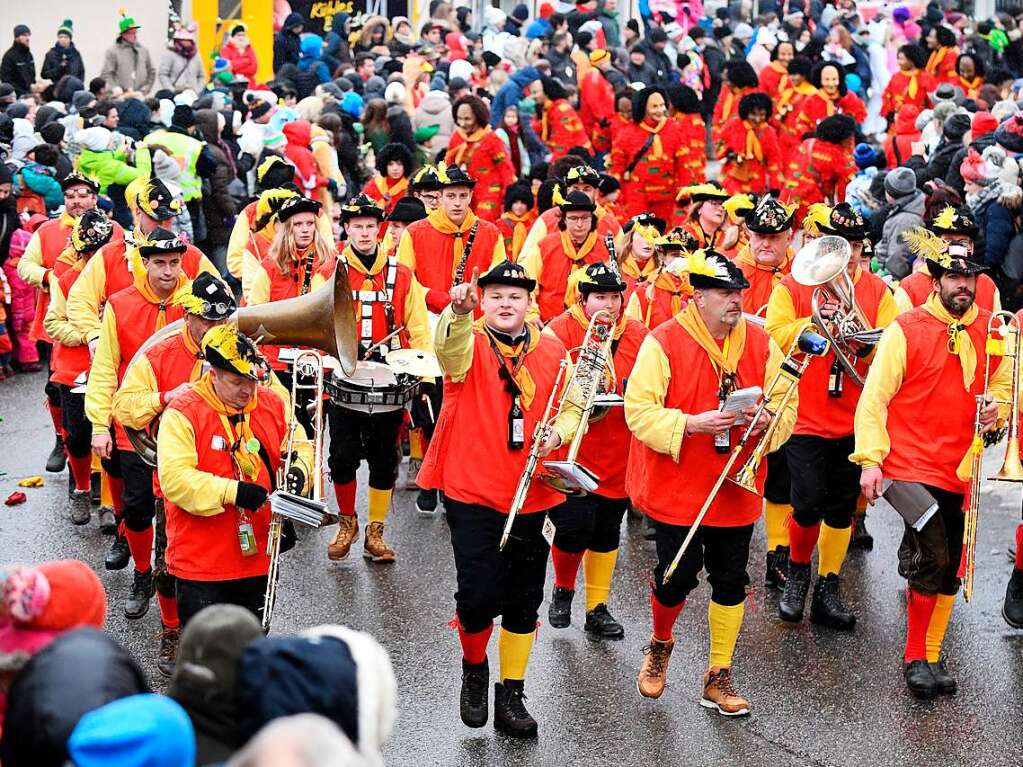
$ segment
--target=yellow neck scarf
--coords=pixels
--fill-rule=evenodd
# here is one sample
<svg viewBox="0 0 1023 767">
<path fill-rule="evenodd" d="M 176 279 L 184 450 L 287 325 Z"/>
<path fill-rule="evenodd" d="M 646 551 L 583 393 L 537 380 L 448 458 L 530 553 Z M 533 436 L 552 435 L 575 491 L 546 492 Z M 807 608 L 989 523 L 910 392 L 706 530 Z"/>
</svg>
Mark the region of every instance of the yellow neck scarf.
<svg viewBox="0 0 1023 767">
<path fill-rule="evenodd" d="M 949 313 L 941 303 L 937 293 L 932 293 L 923 304 L 923 308 L 931 315 L 946 325 L 948 329 L 949 339 L 948 351 L 958 356 L 962 369 L 964 387 L 968 392 L 974 381 L 977 363 L 977 355 L 970 336 L 966 330 L 977 318 L 979 311 L 975 304 L 961 317 L 955 317 Z"/>
<path fill-rule="evenodd" d="M 460 227 L 454 224 L 441 207 L 429 212 L 427 219 L 436 231 L 441 233 L 454 236 L 454 250 L 450 275 L 454 276 L 463 254 L 467 233 L 478 218 L 470 209 Z"/>
<path fill-rule="evenodd" d="M 655 257 L 648 258 L 641 266 L 636 260 L 634 256 L 630 254 L 621 263 L 620 267 L 623 275 L 639 280 L 646 280 L 655 272 L 657 267 Z"/>
<path fill-rule="evenodd" d="M 646 131 L 654 135 L 649 157 L 652 159 L 659 159 L 666 156 L 663 149 L 663 145 L 661 141 L 660 132 L 668 122 L 667 117 L 655 124 L 651 123 L 647 117 L 640 122 L 640 126 Z"/>
<path fill-rule="evenodd" d="M 792 259 L 792 253 L 791 248 L 787 251 L 783 260 L 779 265 L 773 265 L 763 264 L 757 261 L 747 245 L 740 250 L 735 259 L 737 263 L 750 266 L 758 270 L 765 271 L 775 272 L 777 276 L 777 280 L 780 281 L 782 272 Z"/>
<path fill-rule="evenodd" d="M 491 130 L 490 126 L 483 126 L 470 134 L 460 127 L 456 127 L 455 132 L 462 137 L 463 141 L 458 147 L 453 150 L 448 162 L 449 165 L 461 165 L 466 155 L 473 146 L 483 139 L 486 134 Z"/>
<path fill-rule="evenodd" d="M 725 374 L 735 374 L 744 350 L 746 335 L 746 320 L 741 319 L 737 326 L 729 331 L 722 349 L 711 335 L 695 304 L 691 302 L 685 309 L 676 315 L 676 319 L 683 328 L 707 353 L 714 365 Z"/>
<path fill-rule="evenodd" d="M 907 93 L 910 99 L 914 99 L 917 95 L 919 91 L 919 70 L 914 70 L 910 77 Z"/>
<path fill-rule="evenodd" d="M 569 312 L 584 330 L 588 329 L 591 319 L 587 316 L 580 303 L 576 303 L 570 307 Z M 613 339 L 620 339 L 626 328 L 627 320 L 623 312 L 617 320 L 613 334 Z"/>
<path fill-rule="evenodd" d="M 524 358 L 536 348 L 540 340 L 540 333 L 526 324 L 525 329 L 527 336 L 525 341 L 514 347 L 508 345 L 499 340 L 486 325 L 485 318 L 481 318 L 474 323 L 477 330 L 484 333 L 505 360 L 517 358 L 519 362 L 513 367 L 504 362 L 520 391 L 520 403 L 527 411 L 534 400 L 536 392 L 536 385 L 529 371 L 524 364 Z"/>
<path fill-rule="evenodd" d="M 597 240 L 595 232 L 591 231 L 587 237 L 577 250 L 568 234 L 567 230 L 562 230 L 560 234 L 563 251 L 568 258 L 573 262 L 573 268 L 580 268 L 584 259 L 594 248 Z"/>
<path fill-rule="evenodd" d="M 503 218 L 512 225 L 513 229 L 512 242 L 510 258 L 514 261 L 520 252 L 528 233 L 529 226 L 532 221 L 532 214 L 529 210 L 524 214 L 520 216 L 508 211 L 503 214 Z"/>
<path fill-rule="evenodd" d="M 149 302 L 158 306 L 158 312 L 154 332 L 166 326 L 166 308 L 172 301 L 175 295 L 189 283 L 184 274 L 179 274 L 175 289 L 168 298 L 162 298 L 155 293 L 148 280 L 148 275 L 143 271 L 141 275 L 135 274 L 134 285 L 141 295 Z"/>
<path fill-rule="evenodd" d="M 952 48 L 945 46 L 941 46 L 930 54 L 925 69 L 932 74 L 937 74 L 939 68 L 945 57 Z"/>
<path fill-rule="evenodd" d="M 379 193 L 385 201 L 389 203 L 392 199 L 397 198 L 404 194 L 409 185 L 409 179 L 404 177 L 393 183 L 389 177 L 380 177 L 375 180 L 375 184 Z"/>
<path fill-rule="evenodd" d="M 661 290 L 670 294 L 670 309 L 672 316 L 678 315 L 682 309 L 683 296 L 691 296 L 693 292 L 688 280 L 666 271 L 660 270 L 655 279 L 646 289 L 647 309 L 644 319 L 644 324 L 651 329 L 651 318 L 657 290 Z"/>
<path fill-rule="evenodd" d="M 260 445 L 251 429 L 250 414 L 256 409 L 258 398 L 258 388 L 245 408 L 240 411 L 230 407 L 218 397 L 213 387 L 211 374 L 209 372 L 193 385 L 194 389 L 219 416 L 230 443 L 229 447 L 242 478 L 251 482 L 259 477 L 261 460 L 259 454 Z M 232 424 L 232 417 L 242 416 L 236 424 Z"/>
<path fill-rule="evenodd" d="M 758 162 L 763 162 L 763 150 L 756 130 L 748 120 L 743 120 L 743 125 L 746 129 L 746 141 L 745 156 L 749 159 L 754 159 Z"/>
<path fill-rule="evenodd" d="M 203 361 L 202 360 L 200 347 L 194 340 L 189 332 L 187 327 L 182 327 L 181 334 L 184 345 L 187 351 L 191 353 L 196 359 L 189 377 L 189 381 L 195 382 L 201 377 Z"/>
</svg>

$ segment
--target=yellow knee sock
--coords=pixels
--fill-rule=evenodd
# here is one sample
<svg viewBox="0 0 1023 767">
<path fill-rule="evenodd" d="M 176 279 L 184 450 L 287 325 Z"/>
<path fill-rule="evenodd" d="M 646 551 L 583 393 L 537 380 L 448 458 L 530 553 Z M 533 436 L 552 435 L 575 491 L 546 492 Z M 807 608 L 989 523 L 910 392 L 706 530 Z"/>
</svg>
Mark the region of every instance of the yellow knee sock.
<svg viewBox="0 0 1023 767">
<path fill-rule="evenodd" d="M 370 523 L 377 522 L 384 522 L 388 513 L 392 492 L 390 489 L 382 490 L 370 487 L 368 490 L 368 519 Z"/>
<path fill-rule="evenodd" d="M 724 606 L 712 601 L 708 604 L 708 619 L 710 634 L 710 648 L 708 668 L 716 668 L 731 667 L 734 650 L 744 614 L 744 602 L 733 606 Z"/>
<path fill-rule="evenodd" d="M 409 429 L 409 456 L 411 460 L 421 460 L 424 456 L 424 441 L 422 429 Z"/>
<path fill-rule="evenodd" d="M 839 574 L 846 555 L 851 537 L 851 527 L 840 529 L 831 527 L 822 523 L 818 541 L 818 574 L 823 577 L 832 574 Z"/>
<path fill-rule="evenodd" d="M 788 504 L 782 504 L 765 501 L 765 529 L 768 551 L 775 551 L 779 546 L 789 547 L 788 519 L 792 512 L 792 506 Z"/>
<path fill-rule="evenodd" d="M 98 473 L 102 472 L 102 466 L 101 459 L 93 452 L 91 456 L 91 473 Z"/>
<path fill-rule="evenodd" d="M 499 632 L 499 645 L 500 679 L 518 681 L 524 680 L 530 654 L 534 639 L 534 632 L 522 634 L 507 631 L 502 627 Z"/>
<path fill-rule="evenodd" d="M 928 662 L 935 663 L 940 660 L 941 649 L 955 600 L 955 595 L 938 594 L 936 602 L 926 633 L 926 653 Z"/>
<path fill-rule="evenodd" d="M 617 557 L 617 549 L 610 552 L 596 552 L 589 550 L 585 552 L 583 561 L 586 587 L 586 610 L 590 611 L 599 604 L 607 602 Z"/>
<path fill-rule="evenodd" d="M 109 482 L 109 477 L 106 471 L 101 471 L 101 506 L 109 508 L 113 508 L 113 500 Z"/>
</svg>

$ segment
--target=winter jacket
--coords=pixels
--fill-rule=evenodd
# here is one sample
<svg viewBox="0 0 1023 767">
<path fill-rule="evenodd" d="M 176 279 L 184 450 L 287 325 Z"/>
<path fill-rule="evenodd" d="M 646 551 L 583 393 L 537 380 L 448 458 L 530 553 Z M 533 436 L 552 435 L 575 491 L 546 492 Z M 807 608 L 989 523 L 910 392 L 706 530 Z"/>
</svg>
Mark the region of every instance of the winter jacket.
<svg viewBox="0 0 1023 767">
<path fill-rule="evenodd" d="M 989 267 L 1000 267 L 1008 254 L 1010 244 L 1017 231 L 1015 211 L 1006 205 L 1006 200 L 999 198 L 984 203 L 972 211 L 977 222 L 979 234 L 975 243 L 975 260 Z"/>
<path fill-rule="evenodd" d="M 331 30 L 326 36 L 326 47 L 324 54 L 324 59 L 339 63 L 351 63 L 352 57 L 348 40 L 344 33 L 344 26 L 351 14 L 340 12 L 335 14 L 332 21 Z"/>
<path fill-rule="evenodd" d="M 303 37 L 301 43 L 301 57 L 297 67 L 298 71 L 294 77 L 296 90 L 300 99 L 305 98 L 312 95 L 317 85 L 330 81 L 330 71 L 321 58 L 323 39 L 317 35 L 310 34 Z"/>
<path fill-rule="evenodd" d="M 953 158 L 963 147 L 962 140 L 951 143 L 942 140 L 930 158 L 925 162 L 918 154 L 903 163 L 912 169 L 916 175 L 917 186 L 921 187 L 928 181 L 936 179 L 944 181 L 949 171 Z"/>
<path fill-rule="evenodd" d="M 417 149 L 410 117 L 403 107 L 398 105 L 392 105 L 388 107 L 387 113 L 389 140 L 391 142 L 404 144 L 414 156 Z"/>
<path fill-rule="evenodd" d="M 280 31 L 275 34 L 273 48 L 273 70 L 276 74 L 281 67 L 288 63 L 297 65 L 300 59 L 301 51 L 300 37 L 291 31 L 291 27 L 300 24 L 304 24 L 304 20 L 301 14 L 293 12 L 286 17 Z"/>
<path fill-rule="evenodd" d="M 159 89 L 166 89 L 179 93 L 190 89 L 197 94 L 202 93 L 205 88 L 206 80 L 200 58 L 197 54 L 187 58 L 172 48 L 168 48 L 162 55 L 159 66 L 157 83 Z"/>
<path fill-rule="evenodd" d="M 227 246 L 237 210 L 229 189 L 233 177 L 231 164 L 226 148 L 219 136 L 217 113 L 211 109 L 201 109 L 196 111 L 195 116 L 199 135 L 206 143 L 206 149 L 216 164 L 213 172 L 203 183 L 203 193 L 202 200 L 207 226 L 207 246 L 217 247 Z"/>
<path fill-rule="evenodd" d="M 101 75 L 107 82 L 110 87 L 119 87 L 125 91 L 134 91 L 147 95 L 153 85 L 156 74 L 148 49 L 138 43 L 133 44 L 129 43 L 119 36 L 113 45 L 105 53 Z"/>
<path fill-rule="evenodd" d="M 15 41 L 0 61 L 0 80 L 13 86 L 17 95 L 20 96 L 31 92 L 32 85 L 36 82 L 34 58 L 29 47 Z"/>
<path fill-rule="evenodd" d="M 904 163 L 913 155 L 912 144 L 920 140 L 921 135 L 915 124 L 920 112 L 919 108 L 914 104 L 904 104 L 897 113 L 895 120 L 895 133 L 885 138 L 884 149 L 888 167 L 892 168 Z"/>
<path fill-rule="evenodd" d="M 656 74 L 656 84 L 661 85 L 667 84 L 677 70 L 665 52 L 657 49 L 653 43 L 645 42 L 638 45 L 646 53 L 646 64 L 652 67 Z"/>
<path fill-rule="evenodd" d="M 636 66 L 630 59 L 626 72 L 629 82 L 641 82 L 646 86 L 651 87 L 658 84 L 658 78 L 656 68 L 650 63 L 649 56 L 642 66 Z"/>
<path fill-rule="evenodd" d="M 437 134 L 427 142 L 426 146 L 433 156 L 440 151 L 445 150 L 454 131 L 455 124 L 452 114 L 452 104 L 449 96 L 446 91 L 431 90 L 426 94 L 413 116 L 413 123 L 414 129 L 435 125 L 439 128 Z"/>
<path fill-rule="evenodd" d="M 56 44 L 46 54 L 39 77 L 56 83 L 66 74 L 84 81 L 85 77 L 84 64 L 80 53 L 73 42 L 67 48 Z"/>
<path fill-rule="evenodd" d="M 136 178 L 143 175 L 143 171 L 126 163 L 121 154 L 112 150 L 95 151 L 83 149 L 78 160 L 78 170 L 84 175 L 100 183 L 100 194 L 106 194 L 110 185 L 126 186 Z"/>
<path fill-rule="evenodd" d="M 570 49 L 564 52 L 560 52 L 552 48 L 548 52 L 547 59 L 550 64 L 551 76 L 559 80 L 565 84 L 575 84 L 575 65 L 572 59 Z"/>
<path fill-rule="evenodd" d="M 889 210 L 883 226 L 882 237 L 876 248 L 876 255 L 879 261 L 894 278 L 901 279 L 909 275 L 912 267 L 913 257 L 901 236 L 905 232 L 915 226 L 922 226 L 925 202 L 924 193 L 918 190 L 895 201 Z"/>
<path fill-rule="evenodd" d="M 538 70 L 531 66 L 526 66 L 513 73 L 505 84 L 500 87 L 494 97 L 491 107 L 491 126 L 496 127 L 500 124 L 507 108 L 518 104 L 528 86 L 540 78 Z"/>
<path fill-rule="evenodd" d="M 295 182 L 307 196 L 315 199 L 318 195 L 318 188 L 326 185 L 327 179 L 318 173 L 318 168 L 313 155 L 309 147 L 311 138 L 311 124 L 304 120 L 296 120 L 286 124 L 283 129 L 287 142 L 284 152 L 285 157 L 296 167 Z"/>
<path fill-rule="evenodd" d="M 220 48 L 220 56 L 230 62 L 230 69 L 233 74 L 243 76 L 249 80 L 250 84 L 256 82 L 256 75 L 258 68 L 258 58 L 254 47 L 250 44 L 242 51 L 229 41 Z"/>
<path fill-rule="evenodd" d="M 48 212 L 55 210 L 63 204 L 63 192 L 55 176 L 55 170 L 33 162 L 27 162 L 15 176 L 16 186 L 23 186 L 19 193 L 34 193 L 42 196 Z"/>
</svg>

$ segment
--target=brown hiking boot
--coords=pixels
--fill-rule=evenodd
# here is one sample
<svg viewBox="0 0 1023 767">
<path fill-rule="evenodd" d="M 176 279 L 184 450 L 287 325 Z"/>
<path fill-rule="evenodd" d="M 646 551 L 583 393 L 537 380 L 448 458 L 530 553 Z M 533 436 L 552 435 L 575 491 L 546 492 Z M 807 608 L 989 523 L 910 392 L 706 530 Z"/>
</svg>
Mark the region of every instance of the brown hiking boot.
<svg viewBox="0 0 1023 767">
<path fill-rule="evenodd" d="M 732 681 L 730 668 L 715 667 L 706 672 L 704 676 L 704 691 L 700 704 L 704 707 L 714 709 L 719 713 L 725 716 L 739 716 L 748 715 L 751 707 L 749 701 L 735 690 Z"/>
<path fill-rule="evenodd" d="M 407 465 L 407 471 L 404 489 L 409 490 L 418 490 L 417 477 L 422 464 L 422 460 L 410 458 Z"/>
<path fill-rule="evenodd" d="M 641 695 L 648 698 L 659 698 L 663 692 L 666 681 L 666 676 L 674 643 L 673 639 L 666 642 L 660 641 L 652 637 L 648 645 L 643 648 L 645 656 L 637 682 L 638 689 Z"/>
<path fill-rule="evenodd" d="M 328 558 L 331 560 L 340 560 L 346 558 L 353 543 L 358 538 L 359 527 L 357 518 L 353 516 L 341 515 L 339 519 L 339 525 L 337 533 L 332 541 L 328 546 Z"/>
<path fill-rule="evenodd" d="M 372 522 L 367 526 L 363 556 L 375 563 L 393 563 L 395 560 L 395 553 L 385 542 L 383 538 L 384 524 L 381 522 Z"/>
<path fill-rule="evenodd" d="M 164 626 L 161 633 L 157 668 L 162 675 L 168 678 L 172 676 L 175 669 L 176 658 L 180 637 L 180 628 L 168 628 Z"/>
</svg>

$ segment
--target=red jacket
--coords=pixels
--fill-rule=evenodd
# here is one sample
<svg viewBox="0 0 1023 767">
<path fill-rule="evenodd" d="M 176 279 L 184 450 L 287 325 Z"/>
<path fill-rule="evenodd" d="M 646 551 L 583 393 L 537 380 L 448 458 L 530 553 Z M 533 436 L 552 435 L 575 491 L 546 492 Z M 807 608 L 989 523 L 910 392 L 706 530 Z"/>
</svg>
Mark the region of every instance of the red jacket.
<svg viewBox="0 0 1023 767">
<path fill-rule="evenodd" d="M 906 103 L 898 110 L 894 124 L 895 132 L 887 137 L 884 143 L 884 150 L 889 168 L 902 164 L 913 155 L 912 144 L 920 140 L 921 134 L 915 124 L 920 112 L 920 108 L 914 104 Z"/>
<path fill-rule="evenodd" d="M 938 81 L 928 72 L 921 70 L 917 70 L 911 76 L 901 71 L 895 73 L 882 93 L 881 114 L 885 116 L 899 112 L 904 104 L 912 104 L 922 110 L 928 106 L 928 94 L 937 87 Z"/>
<path fill-rule="evenodd" d="M 579 115 L 588 134 L 592 137 L 595 151 L 600 152 L 607 151 L 611 144 L 611 126 L 614 113 L 614 88 L 599 69 L 593 68 L 585 74 L 580 84 Z"/>
<path fill-rule="evenodd" d="M 571 147 L 580 146 L 592 150 L 590 139 L 579 115 L 565 99 L 558 99 L 547 104 L 540 118 L 534 118 L 533 127 L 538 137 L 550 149 L 552 162 L 566 155 Z"/>
<path fill-rule="evenodd" d="M 826 201 L 840 202 L 845 200 L 845 188 L 856 172 L 856 168 L 851 151 L 847 148 L 816 138 L 808 138 L 802 142 L 790 161 L 787 171 L 784 175 L 785 199 L 799 203 L 803 210 L 813 203 Z"/>
<path fill-rule="evenodd" d="M 485 221 L 495 222 L 501 216 L 504 190 L 516 180 L 516 174 L 509 158 L 505 144 L 489 125 L 468 138 L 461 129 L 456 129 L 451 136 L 445 158 L 447 165 L 460 165 L 477 183 L 473 191 L 473 202 L 474 212 Z"/>
<path fill-rule="evenodd" d="M 842 114 L 852 117 L 858 126 L 867 119 L 867 112 L 865 104 L 854 93 L 848 93 L 832 101 L 821 90 L 814 94 L 809 96 L 802 102 L 801 113 L 803 118 L 799 125 L 799 134 L 802 135 L 813 131 L 819 122 L 829 116 L 836 114 Z"/>
<path fill-rule="evenodd" d="M 706 179 L 707 141 L 705 122 L 700 114 L 678 113 L 674 119 L 679 126 L 682 136 L 683 156 L 682 160 L 683 172 L 676 180 L 679 187 L 702 182 Z"/>
<path fill-rule="evenodd" d="M 722 162 L 721 184 L 731 194 L 753 192 L 761 194 L 781 186 L 780 173 L 781 151 L 776 130 L 766 122 L 754 130 L 747 121 L 734 117 L 727 122 L 721 131 L 721 137 L 717 147 L 717 156 Z M 751 132 L 755 139 L 751 141 Z"/>
<path fill-rule="evenodd" d="M 327 185 L 327 178 L 318 175 L 318 167 L 313 154 L 309 148 L 311 137 L 311 124 L 304 120 L 297 120 L 285 124 L 282 130 L 287 140 L 287 144 L 284 151 L 285 157 L 296 167 L 295 182 L 306 196 L 316 198 L 316 190 Z"/>
<path fill-rule="evenodd" d="M 245 76 L 249 81 L 249 88 L 259 84 L 256 78 L 258 67 L 258 61 L 254 46 L 250 44 L 243 52 L 228 41 L 220 50 L 220 56 L 230 61 L 230 69 L 233 74 Z"/>
<path fill-rule="evenodd" d="M 642 212 L 654 212 L 667 220 L 671 218 L 675 196 L 680 185 L 679 179 L 686 175 L 689 156 L 688 138 L 677 121 L 667 119 L 657 129 L 645 118 L 641 123 L 633 123 L 619 131 L 609 159 L 609 173 L 622 182 L 621 200 L 627 216 L 632 216 Z M 653 143 L 644 148 L 651 134 L 655 136 Z M 668 209 L 665 215 L 655 207 L 659 205 Z M 632 162 L 639 155 L 638 162 Z M 633 169 L 627 173 L 631 164 Z"/>
</svg>

